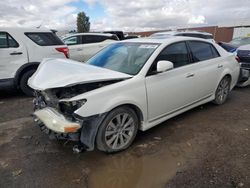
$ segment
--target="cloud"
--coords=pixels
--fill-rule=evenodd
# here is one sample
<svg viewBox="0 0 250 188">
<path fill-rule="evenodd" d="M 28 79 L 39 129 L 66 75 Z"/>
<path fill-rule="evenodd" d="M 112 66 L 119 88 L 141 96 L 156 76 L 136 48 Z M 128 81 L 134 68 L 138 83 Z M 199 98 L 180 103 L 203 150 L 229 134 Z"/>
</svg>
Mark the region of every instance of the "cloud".
<svg viewBox="0 0 250 188">
<path fill-rule="evenodd" d="M 105 17 L 97 18 L 90 17 L 91 25 L 91 30 L 97 31 L 104 30 L 146 31 L 149 30 L 158 30 L 172 28 L 206 25 L 217 25 L 218 23 L 231 22 L 237 23 L 238 20 L 250 20 L 250 0 L 194 0 L 129 0 L 125 1 L 103 0 L 44 0 L 40 1 L 34 0 L 7 0 L 3 1 L 0 1 L 0 26 L 36 27 L 42 24 L 42 26 L 55 29 L 74 29 L 76 26 L 76 14 L 79 10 L 79 7 L 75 7 L 81 3 L 87 3 L 93 12 L 97 3 L 101 8 L 102 6 L 105 13 Z M 73 2 L 76 2 L 74 6 Z"/>
<path fill-rule="evenodd" d="M 104 23 L 104 25 L 96 24 L 98 21 L 91 24 L 96 30 L 100 25 L 99 30 L 107 27 L 109 28 L 132 31 L 138 31 L 157 30 L 171 28 L 192 26 L 209 25 L 215 25 L 227 21 L 233 21 L 241 19 L 250 19 L 250 0 L 209 0 L 211 1 L 203 0 L 136 0 L 124 1 L 102 0 L 85 0 L 86 3 L 90 3 L 92 7 L 94 3 L 98 3 L 102 5 L 106 11 L 108 22 Z"/>
<path fill-rule="evenodd" d="M 76 1 L 74 0 L 45 0 L 41 1 L 31 0 L 22 0 L 21 2 L 18 0 L 6 0 L 4 1 L 0 1 L 0 26 L 7 26 L 30 27 L 36 27 L 42 25 L 43 27 L 59 29 L 62 28 L 70 28 L 75 27 L 75 11 L 78 9 L 75 7 L 67 4 Z"/>
</svg>

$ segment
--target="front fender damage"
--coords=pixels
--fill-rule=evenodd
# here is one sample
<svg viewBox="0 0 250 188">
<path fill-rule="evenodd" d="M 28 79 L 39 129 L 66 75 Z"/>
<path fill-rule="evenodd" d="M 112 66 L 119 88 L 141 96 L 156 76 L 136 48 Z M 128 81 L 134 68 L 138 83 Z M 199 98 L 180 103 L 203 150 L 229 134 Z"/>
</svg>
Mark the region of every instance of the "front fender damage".
<svg viewBox="0 0 250 188">
<path fill-rule="evenodd" d="M 87 150 L 90 151 L 94 150 L 95 145 L 95 141 L 97 133 L 98 130 L 105 117 L 107 113 L 102 113 L 104 114 L 95 115 L 87 118 L 83 120 L 81 132 L 80 137 L 80 142 L 85 145 Z"/>
<path fill-rule="evenodd" d="M 42 132 L 46 133 L 49 137 L 51 139 L 56 139 L 61 140 L 72 141 L 77 142 L 77 148 L 80 148 L 90 151 L 94 150 L 95 146 L 95 141 L 98 130 L 106 115 L 106 113 L 96 115 L 89 117 L 84 118 L 76 114 L 73 115 L 79 120 L 77 121 L 81 123 L 81 128 L 76 132 L 67 132 L 69 133 L 58 132 L 49 128 L 49 126 L 45 124 L 45 122 L 37 116 L 37 112 L 32 115 L 34 116 L 34 120 L 39 126 Z"/>
</svg>

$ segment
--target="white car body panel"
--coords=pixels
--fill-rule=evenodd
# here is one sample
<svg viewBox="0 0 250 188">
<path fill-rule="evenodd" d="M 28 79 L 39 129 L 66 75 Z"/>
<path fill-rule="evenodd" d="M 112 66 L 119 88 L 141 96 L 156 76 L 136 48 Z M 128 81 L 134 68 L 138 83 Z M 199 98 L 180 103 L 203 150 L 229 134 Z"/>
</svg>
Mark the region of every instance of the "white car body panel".
<svg viewBox="0 0 250 188">
<path fill-rule="evenodd" d="M 205 103 L 211 101 L 215 98 L 215 92 L 220 81 L 226 75 L 230 75 L 231 79 L 231 89 L 234 87 L 238 79 L 239 73 L 239 65 L 235 59 L 233 54 L 228 53 L 217 45 L 211 42 L 217 49 L 221 56 L 213 59 L 184 66 L 161 73 L 155 75 L 147 76 L 147 73 L 152 63 L 160 52 L 167 46 L 175 42 L 193 40 L 209 42 L 206 40 L 188 37 L 177 37 L 162 40 L 152 39 L 134 39 L 129 42 L 135 42 L 160 44 L 160 45 L 149 58 L 146 63 L 138 74 L 122 81 L 80 94 L 69 99 L 63 99 L 60 101 L 77 101 L 83 99 L 88 100 L 85 104 L 75 111 L 75 113 L 82 117 L 87 117 L 108 112 L 113 109 L 121 105 L 127 104 L 131 104 L 137 107 L 141 112 L 143 117 L 140 129 L 142 130 L 146 130 L 174 116 L 190 109 L 194 107 Z M 29 83 L 32 88 L 40 88 L 43 83 L 42 77 L 39 82 L 35 82 L 36 78 L 34 74 Z M 74 63 L 69 62 L 69 66 L 66 68 L 71 68 L 74 70 L 80 67 Z M 53 86 L 44 79 L 47 85 L 42 86 L 43 91 L 44 90 Z M 80 79 L 83 83 L 88 80 L 82 80 L 77 77 L 76 79 L 72 77 L 72 82 L 78 83 Z M 58 82 L 56 87 L 61 87 L 66 80 L 62 79 L 60 84 Z M 94 77 L 98 75 L 93 75 L 91 82 L 96 79 L 98 81 L 99 77 Z M 39 65 L 38 74 L 40 69 L 41 71 L 43 65 Z M 56 74 L 57 69 L 56 67 L 53 68 Z"/>
<path fill-rule="evenodd" d="M 37 90 L 42 90 L 61 87 L 66 87 L 78 84 L 88 83 L 102 81 L 118 79 L 123 79 L 132 77 L 130 75 L 118 72 L 89 65 L 80 63 L 72 60 L 56 59 L 44 59 L 44 60 L 38 68 L 38 69 L 29 80 L 29 85 L 33 88 Z"/>
<path fill-rule="evenodd" d="M 57 51 L 55 48 L 60 47 L 66 47 L 65 45 L 45 46 L 40 46 L 35 43 L 24 34 L 26 32 L 52 32 L 49 30 L 37 29 L 33 29 L 11 28 L 0 28 L 0 32 L 6 32 L 12 36 L 17 42 L 20 46 L 17 48 L 0 48 L 0 59 L 1 57 L 0 66 L 0 79 L 13 78 L 14 78 L 16 73 L 21 66 L 27 63 L 32 62 L 40 62 L 45 58 L 65 58 L 65 55 L 62 53 Z M 19 52 L 23 53 L 19 55 L 11 55 L 9 54 L 14 52 Z"/>
<path fill-rule="evenodd" d="M 102 49 L 108 45 L 117 41 L 108 39 L 101 42 L 90 43 L 78 44 L 68 45 L 70 55 L 70 59 L 77 61 L 84 62 L 85 62 Z M 82 36 L 86 36 L 86 35 L 90 37 L 101 36 L 112 36 L 112 34 L 94 33 L 76 33 L 78 34 L 73 34 L 63 38 L 63 42 L 64 41 L 73 37 Z"/>
</svg>

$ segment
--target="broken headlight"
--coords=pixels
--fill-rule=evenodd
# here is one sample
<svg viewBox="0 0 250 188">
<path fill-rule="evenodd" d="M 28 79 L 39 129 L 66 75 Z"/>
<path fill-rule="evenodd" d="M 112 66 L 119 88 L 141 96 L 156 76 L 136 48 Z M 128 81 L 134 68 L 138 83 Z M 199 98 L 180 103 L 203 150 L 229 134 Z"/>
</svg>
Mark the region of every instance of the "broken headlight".
<svg viewBox="0 0 250 188">
<path fill-rule="evenodd" d="M 85 104 L 87 100 L 85 99 L 81 100 L 75 101 L 61 101 L 59 104 L 59 106 L 60 110 L 63 114 L 72 116 L 74 112 L 75 111 L 81 107 L 81 106 Z"/>
</svg>

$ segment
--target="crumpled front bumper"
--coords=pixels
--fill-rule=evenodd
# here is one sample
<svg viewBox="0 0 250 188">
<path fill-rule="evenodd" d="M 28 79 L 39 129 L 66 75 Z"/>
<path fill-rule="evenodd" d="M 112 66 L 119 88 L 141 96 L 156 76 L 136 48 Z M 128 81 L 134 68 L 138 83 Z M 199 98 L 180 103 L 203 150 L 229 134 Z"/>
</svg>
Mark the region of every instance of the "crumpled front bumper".
<svg viewBox="0 0 250 188">
<path fill-rule="evenodd" d="M 86 146 L 86 150 L 90 151 L 94 149 L 95 144 L 95 140 L 98 129 L 101 123 L 106 115 L 106 113 L 84 118 L 76 114 L 75 113 L 76 119 L 80 121 L 70 121 L 66 119 L 64 115 L 60 114 L 56 109 L 50 107 L 46 107 L 41 109 L 36 110 L 33 114 L 34 116 L 34 120 L 38 125 L 42 131 L 49 135 L 50 139 L 62 139 L 80 142 L 80 143 L 85 145 Z"/>
<path fill-rule="evenodd" d="M 57 133 L 74 133 L 78 131 L 81 127 L 80 123 L 67 120 L 64 116 L 52 108 L 48 107 L 41 109 L 34 112 L 34 116 L 40 121 L 49 129 Z"/>
</svg>

